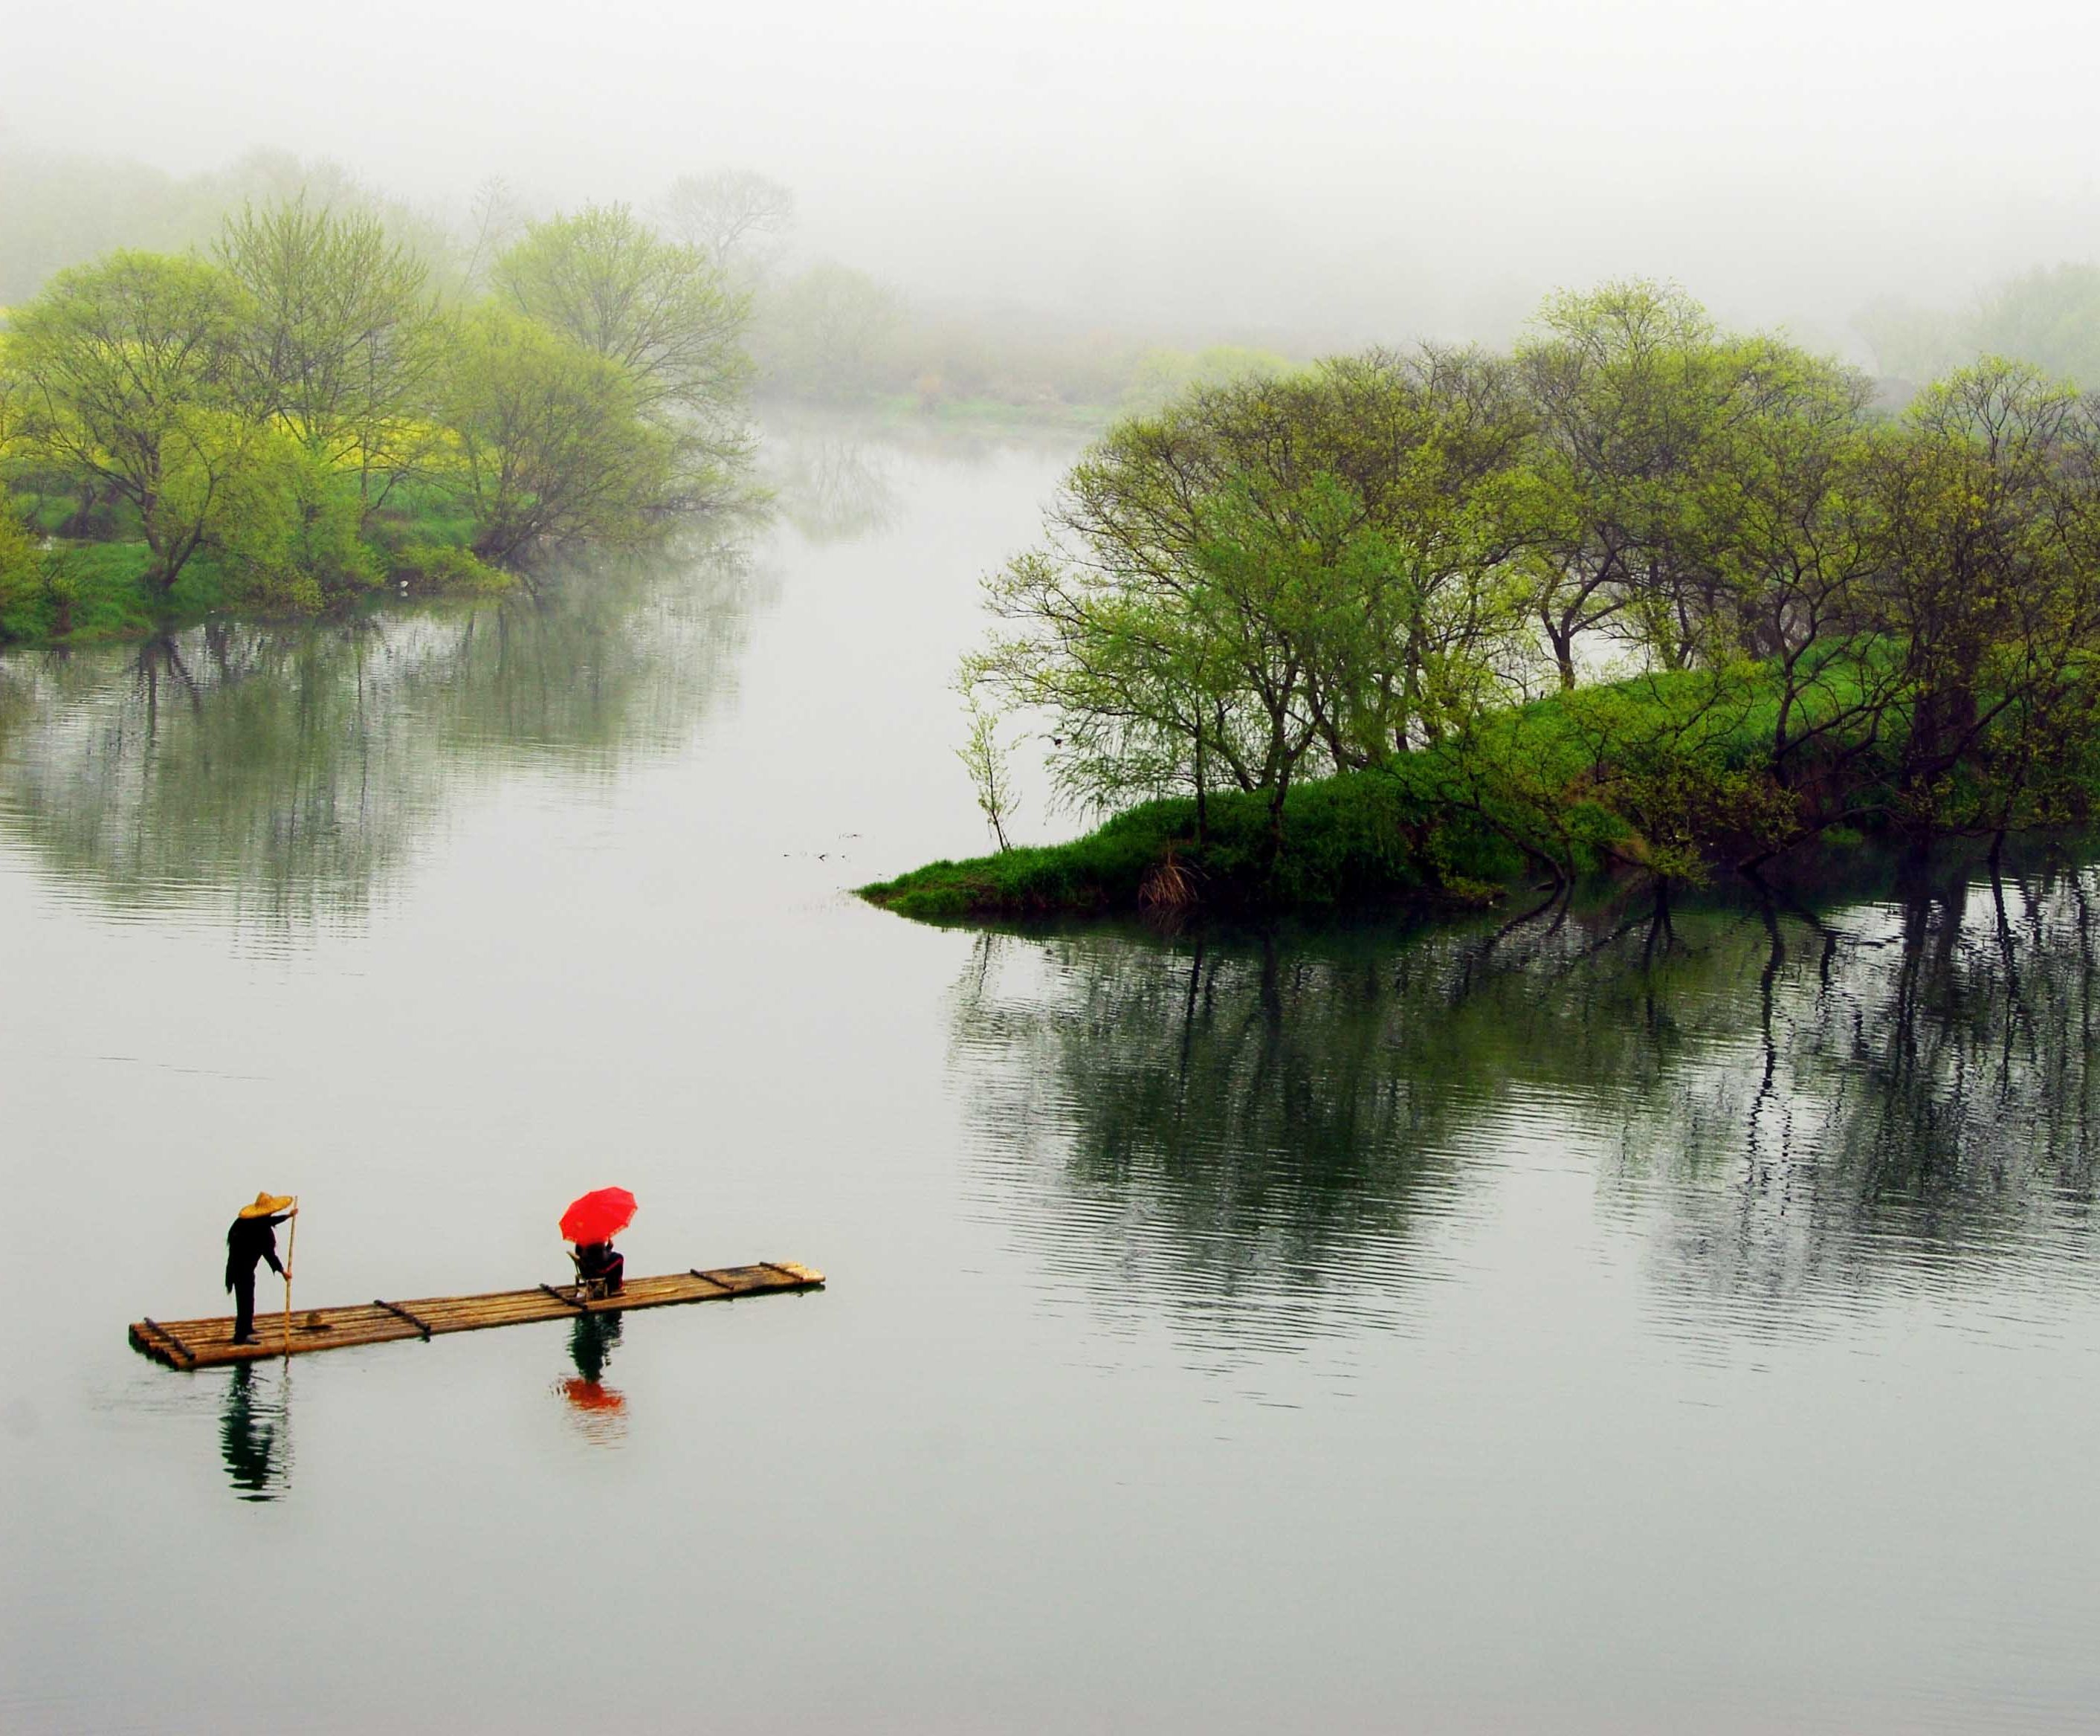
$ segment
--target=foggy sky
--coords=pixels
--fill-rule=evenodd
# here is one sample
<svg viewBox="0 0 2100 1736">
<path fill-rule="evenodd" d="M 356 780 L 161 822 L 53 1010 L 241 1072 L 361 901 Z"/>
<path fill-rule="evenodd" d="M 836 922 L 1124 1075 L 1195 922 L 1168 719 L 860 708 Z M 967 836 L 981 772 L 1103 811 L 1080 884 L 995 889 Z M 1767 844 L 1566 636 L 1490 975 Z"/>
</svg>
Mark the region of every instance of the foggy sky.
<svg viewBox="0 0 2100 1736">
<path fill-rule="evenodd" d="M 615 196 L 646 201 L 676 173 L 735 165 L 790 182 L 802 200 L 801 250 L 870 267 L 918 294 L 1207 329 L 1268 328 L 1335 338 L 1505 334 L 1543 289 L 1634 272 L 1676 277 L 1724 316 L 1829 335 L 1866 298 L 1890 291 L 1947 302 L 2010 271 L 2100 254 L 2100 152 L 2091 123 L 2100 11 L 2071 5 L 1769 0 L 1722 7 L 1639 0 L 1447 0 L 1440 5 L 792 0 L 783 5 L 382 0 L 340 9 L 270 0 L 104 0 L 89 8 L 0 6 L 0 139 L 139 158 L 178 172 L 218 166 L 256 144 L 335 158 L 384 188 L 449 201 L 494 172 L 549 205 Z"/>
</svg>

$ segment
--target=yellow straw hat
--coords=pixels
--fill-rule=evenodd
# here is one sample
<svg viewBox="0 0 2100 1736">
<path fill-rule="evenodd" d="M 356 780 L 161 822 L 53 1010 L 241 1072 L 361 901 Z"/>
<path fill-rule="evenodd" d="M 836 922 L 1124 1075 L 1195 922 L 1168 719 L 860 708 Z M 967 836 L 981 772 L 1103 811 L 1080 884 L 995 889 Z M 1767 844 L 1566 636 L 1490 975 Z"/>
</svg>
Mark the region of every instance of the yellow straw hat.
<svg viewBox="0 0 2100 1736">
<path fill-rule="evenodd" d="M 276 1196 L 263 1191 L 258 1193 L 252 1204 L 241 1208 L 238 1213 L 239 1217 L 247 1219 L 270 1216 L 284 1211 L 294 1204 L 292 1196 Z"/>
</svg>

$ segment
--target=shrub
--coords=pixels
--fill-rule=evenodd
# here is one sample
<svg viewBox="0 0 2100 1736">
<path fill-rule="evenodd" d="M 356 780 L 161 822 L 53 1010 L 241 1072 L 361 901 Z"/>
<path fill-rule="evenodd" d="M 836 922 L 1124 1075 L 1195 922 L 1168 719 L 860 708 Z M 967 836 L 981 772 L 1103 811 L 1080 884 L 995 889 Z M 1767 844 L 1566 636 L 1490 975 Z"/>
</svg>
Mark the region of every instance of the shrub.
<svg viewBox="0 0 2100 1736">
<path fill-rule="evenodd" d="M 447 544 L 411 543 L 393 555 L 389 577 L 404 595 L 492 594 L 510 589 L 516 582 L 513 576 L 483 562 L 468 549 Z"/>
</svg>

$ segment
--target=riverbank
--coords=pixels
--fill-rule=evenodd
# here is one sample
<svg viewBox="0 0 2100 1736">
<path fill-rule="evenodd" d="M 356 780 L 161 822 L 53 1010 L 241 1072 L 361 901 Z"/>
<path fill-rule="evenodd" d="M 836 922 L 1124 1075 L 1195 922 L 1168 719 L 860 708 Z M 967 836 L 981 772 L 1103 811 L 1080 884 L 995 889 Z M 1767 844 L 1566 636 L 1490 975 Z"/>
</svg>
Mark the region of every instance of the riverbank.
<svg viewBox="0 0 2100 1736">
<path fill-rule="evenodd" d="M 164 590 L 152 579 L 153 557 L 143 541 L 64 541 L 46 536 L 0 583 L 0 647 L 85 644 L 149 637 L 228 616 L 257 623 L 316 618 L 395 601 L 495 595 L 514 588 L 518 576 L 478 560 L 469 550 L 443 537 L 450 525 L 425 526 L 405 519 L 394 535 L 365 544 L 356 585 L 323 587 L 311 576 L 297 572 L 257 572 L 206 550 L 188 560 L 174 585 Z"/>
<path fill-rule="evenodd" d="M 479 559 L 470 546 L 476 522 L 442 488 L 412 484 L 395 488 L 391 499 L 324 537 L 312 527 L 254 547 L 255 538 L 207 540 L 183 563 L 173 585 L 161 585 L 135 509 L 102 500 L 84 507 L 77 491 L 16 488 L 8 493 L 0 528 L 0 647 L 97 643 L 150 637 L 225 617 L 260 625 L 336 616 L 390 602 L 501 594 L 520 583 L 518 575 Z"/>
<path fill-rule="evenodd" d="M 437 559 L 395 567 L 366 592 L 310 606 L 293 596 L 258 600 L 207 558 L 196 559 L 171 590 L 163 593 L 143 581 L 150 558 L 141 545 L 99 545 L 79 551 L 86 557 L 68 568 L 60 581 L 0 607 L 0 649 L 84 645 L 150 638 L 226 617 L 254 625 L 271 625 L 343 615 L 394 603 L 497 595 L 516 587 L 516 576 L 487 567 L 458 550 L 459 559 Z"/>
</svg>

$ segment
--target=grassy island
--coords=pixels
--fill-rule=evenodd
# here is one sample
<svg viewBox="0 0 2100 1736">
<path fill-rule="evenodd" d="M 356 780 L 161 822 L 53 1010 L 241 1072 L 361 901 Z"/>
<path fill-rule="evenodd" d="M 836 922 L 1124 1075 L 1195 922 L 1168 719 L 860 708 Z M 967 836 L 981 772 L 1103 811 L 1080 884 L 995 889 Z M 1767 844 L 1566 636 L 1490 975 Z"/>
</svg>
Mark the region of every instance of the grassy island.
<svg viewBox="0 0 2100 1736">
<path fill-rule="evenodd" d="M 1923 828 L 1902 784 L 1908 745 L 1899 720 L 1870 715 L 1858 690 L 1828 691 L 1791 726 L 1812 734 L 1817 751 L 1785 781 L 1773 766 L 1785 686 L 1773 670 L 1751 667 L 1715 676 L 1689 672 L 1632 678 L 1533 702 L 1498 714 L 1468 734 L 1365 768 L 1298 783 L 1277 806 L 1268 792 L 1231 790 L 1143 802 L 1066 844 L 1008 849 L 968 861 L 942 861 L 858 890 L 870 903 L 911 917 L 938 919 L 1201 911 L 1237 914 L 1410 903 L 1466 910 L 1495 902 L 1517 883 L 1566 886 L 1607 873 L 1702 884 L 1716 871 L 1757 870 L 1780 855 L 1829 858 L 1874 841 L 1903 847 L 1935 831 L 1996 837 L 2014 828 L 2003 791 L 1972 769 L 1936 786 L 1940 826 Z M 2100 758 L 2083 743 L 2063 744 L 2046 803 L 2026 813 L 2032 826 L 2086 818 L 2100 789 Z"/>
<path fill-rule="evenodd" d="M 868 902 L 915 918 L 1030 917 L 1055 914 L 1118 914 L 1198 906 L 1207 910 L 1252 912 L 1280 907 L 1317 908 L 1427 899 L 1479 904 L 1498 895 L 1498 879 L 1521 866 L 1515 854 L 1458 815 L 1437 816 L 1405 778 L 1370 780 L 1336 777 L 1302 784 L 1286 802 L 1287 848 L 1272 866 L 1269 808 L 1264 799 L 1234 791 L 1211 799 L 1205 837 L 1198 841 L 1193 797 L 1156 799 L 1115 816 L 1085 837 L 1059 846 L 1016 848 L 968 861 L 940 861 L 895 879 L 858 889 Z"/>
<path fill-rule="evenodd" d="M 1075 843 L 942 864 L 865 890 L 871 900 L 912 915 L 1016 914 L 1192 905 L 1264 909 L 1423 897 L 1476 903 L 1520 876 L 1564 886 L 1604 869 L 1686 883 L 1875 837 L 1904 846 L 2085 824 L 2100 777 L 2100 401 L 2012 360 L 1985 358 L 1887 413 L 1864 378 L 1773 335 L 1727 334 L 1675 289 L 1636 282 L 1552 299 L 1515 353 L 1370 351 L 1291 374 L 1192 388 L 1158 413 L 1116 423 L 1073 469 L 1046 515 L 1046 539 L 986 581 L 994 634 L 962 669 L 973 725 L 962 756 L 1000 846 L 1009 801 L 999 720 L 1018 713 L 1045 737 L 1060 796 L 1115 818 Z"/>
</svg>

